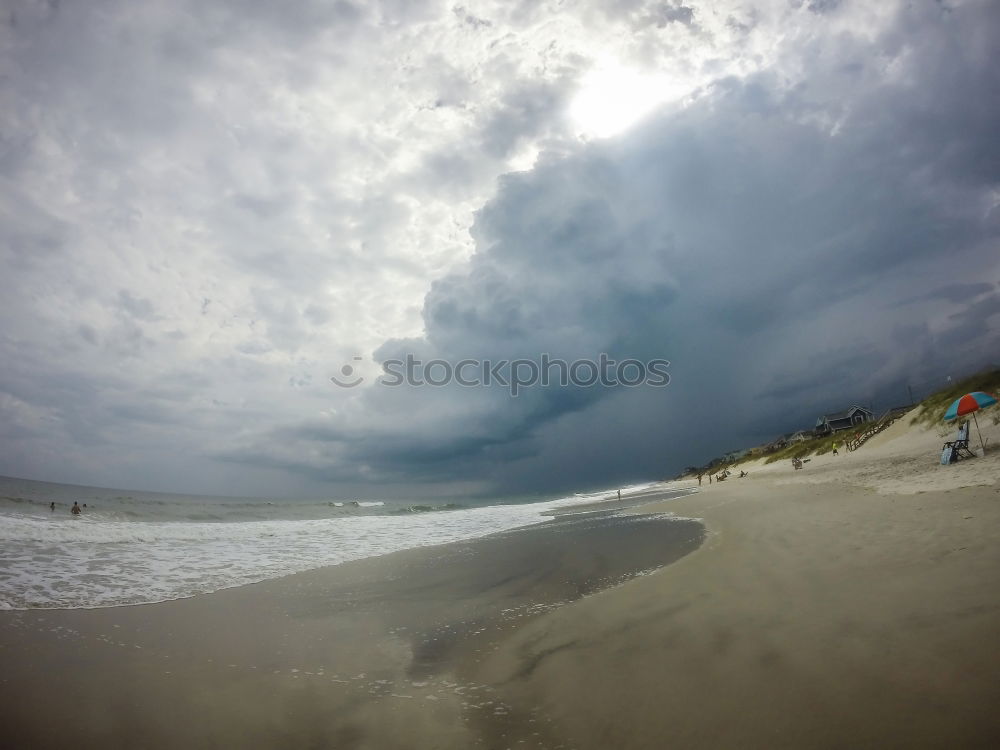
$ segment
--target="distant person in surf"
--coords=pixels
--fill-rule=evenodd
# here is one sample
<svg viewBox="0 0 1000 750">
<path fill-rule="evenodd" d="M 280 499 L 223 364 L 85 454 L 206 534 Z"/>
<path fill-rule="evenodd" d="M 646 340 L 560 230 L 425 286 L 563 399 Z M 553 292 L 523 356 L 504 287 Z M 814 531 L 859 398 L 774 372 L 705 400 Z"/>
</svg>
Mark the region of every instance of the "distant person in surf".
<svg viewBox="0 0 1000 750">
<path fill-rule="evenodd" d="M 71 509 L 71 513 L 76 516 L 81 514 L 82 510 L 79 505 L 75 500 Z"/>
<path fill-rule="evenodd" d="M 50 504 L 50 511 L 53 512 L 54 512 L 55 508 L 55 504 L 56 503 L 52 502 Z"/>
<path fill-rule="evenodd" d="M 621 492 L 620 488 L 617 492 L 617 496 L 619 503 L 621 500 Z"/>
</svg>

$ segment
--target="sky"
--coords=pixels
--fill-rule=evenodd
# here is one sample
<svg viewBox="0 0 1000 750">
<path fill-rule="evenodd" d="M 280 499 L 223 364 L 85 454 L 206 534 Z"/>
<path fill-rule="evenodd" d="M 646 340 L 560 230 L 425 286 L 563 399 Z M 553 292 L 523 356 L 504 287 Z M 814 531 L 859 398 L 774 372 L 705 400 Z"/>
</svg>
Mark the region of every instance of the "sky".
<svg viewBox="0 0 1000 750">
<path fill-rule="evenodd" d="M 850 0 L 603 0 L 515 2 L 354 1 L 5 0 L 0 18 L 0 474 L 63 482 L 193 493 L 347 497 L 466 496 L 563 492 L 667 477 L 714 456 L 814 424 L 817 416 L 858 403 L 886 410 L 1000 358 L 1000 6 L 989 0 L 854 2 Z M 544 355 L 567 360 L 668 360 L 669 385 L 612 386 L 550 383 L 528 387 L 384 384 L 387 361 L 534 360 Z"/>
</svg>

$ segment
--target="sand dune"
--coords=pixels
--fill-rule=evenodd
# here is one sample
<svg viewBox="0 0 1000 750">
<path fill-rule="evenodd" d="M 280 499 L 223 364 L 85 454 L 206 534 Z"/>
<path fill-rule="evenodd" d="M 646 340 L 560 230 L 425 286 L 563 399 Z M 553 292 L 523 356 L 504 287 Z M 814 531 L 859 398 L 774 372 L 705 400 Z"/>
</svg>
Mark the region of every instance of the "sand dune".
<svg viewBox="0 0 1000 750">
<path fill-rule="evenodd" d="M 913 424 L 907 415 L 853 452 L 846 451 L 842 444 L 838 457 L 831 454 L 811 457 L 802 470 L 794 470 L 789 459 L 767 464 L 763 458 L 742 466 L 755 479 L 765 476 L 775 482 L 797 484 L 834 483 L 868 488 L 877 492 L 906 494 L 993 484 L 1000 476 L 1000 425 L 993 424 L 994 411 L 987 411 L 978 422 L 987 448 L 986 455 L 945 466 L 940 464 L 940 455 L 943 442 L 954 439 L 957 427 L 949 423 L 928 426 Z M 974 426 L 971 430 L 970 446 L 980 453 L 979 436 Z"/>
</svg>

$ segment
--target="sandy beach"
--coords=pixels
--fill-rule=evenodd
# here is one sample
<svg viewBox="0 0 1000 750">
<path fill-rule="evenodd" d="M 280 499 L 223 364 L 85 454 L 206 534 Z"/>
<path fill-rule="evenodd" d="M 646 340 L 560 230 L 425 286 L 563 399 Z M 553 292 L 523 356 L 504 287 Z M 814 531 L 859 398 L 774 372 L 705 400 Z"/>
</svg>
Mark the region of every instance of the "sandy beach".
<svg viewBox="0 0 1000 750">
<path fill-rule="evenodd" d="M 0 679 L 0 710 L 8 736 L 18 747 L 357 747 L 372 748 L 500 746 L 505 736 L 533 737 L 542 748 L 558 744 L 546 717 L 532 707 L 514 706 L 500 697 L 496 686 L 477 681 L 475 673 L 486 656 L 524 623 L 602 589 L 660 568 L 698 548 L 705 536 L 701 523 L 643 516 L 610 516 L 605 512 L 559 519 L 470 542 L 416 549 L 176 601 L 114 608 L 0 612 L 4 673 Z"/>
<path fill-rule="evenodd" d="M 1000 0 L 740 0 L 171 2 L 8 0 L 0 13 L 0 750 L 1000 750 Z"/>
<path fill-rule="evenodd" d="M 18 747 L 608 748 L 689 748 L 996 747 L 1000 742 L 1000 597 L 1000 452 L 952 466 L 937 466 L 938 431 L 898 424 L 857 453 L 818 457 L 796 472 L 788 465 L 751 465 L 749 477 L 703 487 L 697 494 L 625 509 L 621 515 L 545 525 L 464 544 L 410 551 L 174 602 L 108 609 L 0 612 L 3 665 L 0 700 L 7 737 Z M 704 525 L 637 517 L 664 512 L 702 519 Z"/>
</svg>

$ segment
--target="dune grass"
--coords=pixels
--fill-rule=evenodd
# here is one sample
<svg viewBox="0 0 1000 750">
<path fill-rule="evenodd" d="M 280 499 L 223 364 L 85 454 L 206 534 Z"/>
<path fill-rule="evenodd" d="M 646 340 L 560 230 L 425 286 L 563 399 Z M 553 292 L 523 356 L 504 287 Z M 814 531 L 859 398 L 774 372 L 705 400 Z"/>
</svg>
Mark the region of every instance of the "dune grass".
<svg viewBox="0 0 1000 750">
<path fill-rule="evenodd" d="M 844 432 L 812 439 L 788 446 L 773 453 L 766 455 L 765 463 L 772 463 L 786 459 L 803 458 L 814 455 L 823 455 L 832 451 L 834 442 L 838 444 L 838 448 L 841 452 L 846 451 Z"/>
<path fill-rule="evenodd" d="M 975 391 L 985 391 L 995 395 L 1000 395 L 1000 368 L 992 368 L 965 378 L 946 388 L 932 394 L 917 405 L 911 413 L 903 418 L 910 418 L 910 424 L 932 425 L 942 421 L 945 410 L 954 400 L 967 393 Z M 727 467 L 731 469 L 754 461 L 763 457 L 768 464 L 783 460 L 788 460 L 830 453 L 835 442 L 840 450 L 846 452 L 845 439 L 854 433 L 853 429 L 822 437 L 815 438 L 791 445 L 770 454 L 761 455 L 747 455 L 730 464 L 713 464 L 707 471 L 718 471 Z M 988 408 L 987 412 L 993 419 L 995 423 L 1000 423 L 1000 405 Z"/>
<path fill-rule="evenodd" d="M 995 396 L 1000 392 L 1000 369 L 992 369 L 972 375 L 958 382 L 951 386 L 936 392 L 922 401 L 914 411 L 910 423 L 917 424 L 931 425 L 942 421 L 945 412 L 950 404 L 961 396 L 974 391 L 985 391 Z M 991 407 L 990 412 L 996 407 Z"/>
<path fill-rule="evenodd" d="M 997 396 L 1000 391 L 1000 368 L 994 368 L 967 377 L 946 388 L 932 394 L 925 399 L 913 410 L 909 423 L 929 425 L 941 422 L 945 411 L 952 402 L 963 395 L 975 391 L 985 391 Z M 840 450 L 845 451 L 844 441 L 846 437 L 853 434 L 853 429 L 793 445 L 767 455 L 765 463 L 772 463 L 783 459 L 804 458 L 808 456 L 830 453 L 834 442 L 838 443 Z M 994 416 L 1000 411 L 997 407 L 990 407 L 988 411 Z"/>
</svg>

